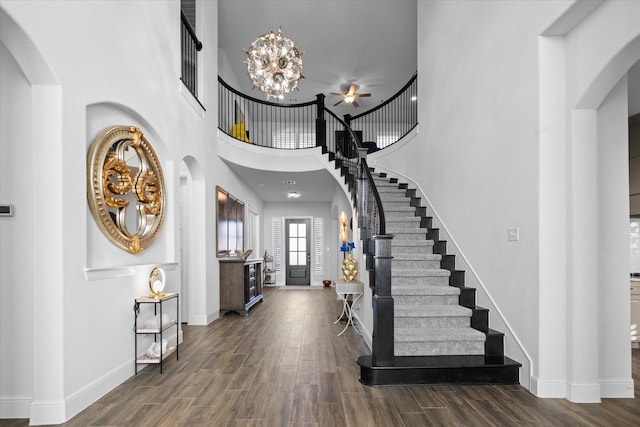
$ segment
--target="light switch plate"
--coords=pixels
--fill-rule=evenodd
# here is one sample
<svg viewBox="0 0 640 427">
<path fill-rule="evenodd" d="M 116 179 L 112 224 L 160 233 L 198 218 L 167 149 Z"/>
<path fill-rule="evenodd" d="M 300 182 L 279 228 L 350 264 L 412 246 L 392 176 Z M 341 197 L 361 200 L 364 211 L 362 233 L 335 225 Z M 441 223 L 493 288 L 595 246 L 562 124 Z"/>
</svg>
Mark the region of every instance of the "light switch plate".
<svg viewBox="0 0 640 427">
<path fill-rule="evenodd" d="M 508 228 L 508 240 L 511 241 L 519 241 L 519 227 L 512 227 Z"/>
<path fill-rule="evenodd" d="M 14 208 L 12 204 L 1 204 L 0 207 L 0 216 L 5 216 L 12 217 L 14 214 Z"/>
</svg>

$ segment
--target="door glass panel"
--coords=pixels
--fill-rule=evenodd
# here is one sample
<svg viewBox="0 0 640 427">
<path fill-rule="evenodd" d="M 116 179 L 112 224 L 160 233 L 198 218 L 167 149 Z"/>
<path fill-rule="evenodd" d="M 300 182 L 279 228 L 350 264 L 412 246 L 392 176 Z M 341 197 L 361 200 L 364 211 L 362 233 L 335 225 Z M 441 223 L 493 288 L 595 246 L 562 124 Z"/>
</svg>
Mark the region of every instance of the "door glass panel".
<svg viewBox="0 0 640 427">
<path fill-rule="evenodd" d="M 289 224 L 289 265 L 294 266 L 305 266 L 307 263 L 307 255 L 306 248 L 307 244 L 306 231 L 306 224 Z"/>
<path fill-rule="evenodd" d="M 287 254 L 286 255 L 287 264 L 285 268 L 286 271 L 285 276 L 287 285 L 310 285 L 310 267 L 309 263 L 310 259 L 310 219 L 285 219 L 287 234 L 285 238 Z"/>
</svg>

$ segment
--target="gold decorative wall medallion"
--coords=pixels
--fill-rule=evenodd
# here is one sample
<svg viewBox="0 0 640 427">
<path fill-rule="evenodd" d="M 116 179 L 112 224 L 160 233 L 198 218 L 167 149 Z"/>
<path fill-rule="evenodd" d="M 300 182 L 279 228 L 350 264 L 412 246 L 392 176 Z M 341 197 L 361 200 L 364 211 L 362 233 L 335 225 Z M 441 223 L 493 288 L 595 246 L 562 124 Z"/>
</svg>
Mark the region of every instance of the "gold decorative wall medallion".
<svg viewBox="0 0 640 427">
<path fill-rule="evenodd" d="M 99 227 L 111 242 L 132 254 L 137 254 L 152 244 L 158 236 L 164 217 L 165 207 L 165 188 L 162 170 L 155 151 L 139 129 L 132 126 L 115 126 L 104 129 L 94 140 L 90 148 L 87 160 L 87 195 L 91 211 Z"/>
</svg>

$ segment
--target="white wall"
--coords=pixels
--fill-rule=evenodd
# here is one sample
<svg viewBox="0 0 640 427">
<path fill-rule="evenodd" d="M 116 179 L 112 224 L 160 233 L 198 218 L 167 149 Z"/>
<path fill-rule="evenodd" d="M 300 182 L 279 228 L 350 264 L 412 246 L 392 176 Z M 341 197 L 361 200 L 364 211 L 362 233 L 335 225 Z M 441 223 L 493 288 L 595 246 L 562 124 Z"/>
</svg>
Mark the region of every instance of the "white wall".
<svg viewBox="0 0 640 427">
<path fill-rule="evenodd" d="M 485 286 L 488 294 L 479 289 L 478 304 L 491 308 L 490 295 L 511 324 L 516 335 L 530 354 L 535 354 L 538 340 L 536 329 L 530 326 L 537 323 L 538 309 L 537 284 L 538 280 L 537 261 L 537 137 L 538 116 L 537 95 L 537 35 L 565 6 L 560 2 L 461 2 L 418 2 L 419 133 L 415 142 L 395 151 L 392 156 L 377 159 L 376 164 L 412 178 L 427 196 L 475 273 L 467 276 Z M 520 381 L 528 385 L 528 361 L 523 359 L 519 346 L 508 330 L 503 330 L 507 334 L 506 353 L 526 364 Z M 508 228 L 519 227 L 519 241 L 508 241 Z M 496 324 L 496 310 L 491 310 L 491 325 Z"/>
<path fill-rule="evenodd" d="M 205 238 L 194 257 L 201 284 L 196 290 L 206 302 L 200 314 L 210 321 L 217 317 L 219 306 L 218 264 L 215 257 L 215 185 L 220 185 L 263 216 L 265 248 L 271 229 L 260 198 L 241 182 L 217 156 L 217 35 L 215 25 L 197 25 L 203 41 L 201 109 L 180 85 L 179 1 L 127 1 L 125 14 L 122 2 L 30 1 L 0 1 L 0 41 L 7 49 L 1 48 L 0 106 L 2 163 L 0 203 L 16 203 L 16 217 L 0 219 L 2 235 L 2 319 L 0 416 L 30 417 L 33 424 L 63 422 L 133 374 L 132 299 L 146 292 L 146 276 L 151 264 L 177 262 L 179 249 L 177 207 L 181 161 L 186 158 L 202 172 Z M 594 292 L 587 295 L 589 307 L 599 311 L 598 342 L 588 348 L 611 352 L 600 359 L 590 357 L 584 366 L 574 366 L 582 341 L 562 354 L 572 302 L 553 311 L 547 301 L 539 307 L 539 254 L 554 248 L 540 245 L 539 236 L 548 229 L 538 226 L 538 197 L 541 174 L 539 140 L 549 129 L 539 127 L 538 110 L 551 111 L 556 104 L 539 106 L 539 35 L 569 2 L 446 2 L 418 2 L 418 60 L 420 77 L 420 135 L 415 144 L 394 150 L 394 157 L 379 158 L 380 163 L 414 178 L 431 200 L 488 292 L 478 298 L 483 306 L 491 294 L 534 362 L 545 361 L 542 379 L 563 388 L 567 384 L 566 365 L 572 369 L 571 385 L 588 379 L 584 400 L 593 399 L 600 373 L 612 385 L 612 397 L 629 383 L 630 371 L 618 339 L 600 340 L 622 320 L 608 313 L 625 307 L 621 298 L 600 309 Z M 112 119 L 140 125 L 160 156 L 169 192 L 167 217 L 160 240 L 150 249 L 134 256 L 117 251 L 96 229 L 86 203 L 86 153 L 95 132 Z M 560 108 L 588 108 L 572 121 L 559 113 L 560 125 L 553 129 L 569 129 L 577 142 L 581 134 L 592 142 L 590 156 L 607 147 L 598 143 L 602 135 L 619 137 L 618 129 L 597 108 L 636 61 L 639 2 L 606 2 L 566 41 L 567 56 L 555 55 L 545 73 L 573 76 L 557 93 L 570 95 Z M 602 200 L 586 199 L 559 206 L 560 240 L 574 273 L 586 265 L 568 237 L 589 236 L 589 229 L 567 227 L 580 206 L 597 206 Z M 587 165 L 570 157 L 550 174 L 566 174 L 557 191 L 543 199 L 576 194 L 566 164 L 576 160 L 586 176 L 606 163 Z M 205 22 L 217 22 L 217 1 L 201 2 Z M 16 246 L 24 256 L 5 270 L 7 248 Z M 180 265 L 170 273 L 170 290 L 179 290 Z M 507 227 L 520 227 L 520 241 L 507 242 Z M 559 327 L 538 336 L 541 318 L 553 320 L 544 326 Z M 344 204 L 335 200 L 325 209 L 329 226 L 334 208 Z M 370 297 L 363 299 L 363 319 L 370 319 Z M 554 274 L 558 283 L 576 279 L 574 274 Z M 513 337 L 507 340 L 507 354 L 517 351 Z M 569 262 L 548 271 L 567 273 Z M 620 109 L 620 94 L 615 91 L 613 111 Z M 590 276 L 588 289 L 606 289 L 593 282 Z M 22 227 L 32 221 L 33 237 Z M 592 215 L 584 224 L 598 224 Z M 26 284 L 17 290 L 14 279 Z M 20 361 L 10 369 L 3 363 Z M 590 315 L 583 310 L 576 321 Z M 605 188 L 610 182 L 595 182 Z"/>
<path fill-rule="evenodd" d="M 180 82 L 180 4 L 179 0 L 125 2 L 100 1 L 86 2 L 64 1 L 0 2 L 0 15 L 3 19 L 0 41 L 9 48 L 0 50 L 2 67 L 1 90 L 2 203 L 15 203 L 16 217 L 2 219 L 2 319 L 0 417 L 31 418 L 32 424 L 52 424 L 65 421 L 133 374 L 132 299 L 147 292 L 146 277 L 152 265 L 167 264 L 170 291 L 180 291 L 178 197 L 181 161 L 186 158 L 199 180 L 199 217 L 204 225 L 198 232 L 204 236 L 191 258 L 198 276 L 189 290 L 202 298 L 200 318 L 210 321 L 218 317 L 219 305 L 218 264 L 215 257 L 215 185 L 219 185 L 240 198 L 255 211 L 262 214 L 262 201 L 217 157 L 217 1 L 202 2 L 198 9 L 205 24 L 197 26 L 204 48 L 200 55 L 200 100 L 206 107 L 203 111 Z M 86 152 L 97 132 L 105 126 L 120 124 L 140 126 L 160 158 L 165 178 L 167 210 L 162 232 L 154 245 L 136 256 L 115 248 L 97 228 L 86 202 Z M 20 260 L 5 256 L 9 247 L 19 248 Z M 38 268 L 32 268 L 32 259 L 38 259 Z"/>
<path fill-rule="evenodd" d="M 628 344 L 621 341 L 618 334 L 628 327 L 619 313 L 628 309 L 628 288 L 626 298 L 619 292 L 620 266 L 614 261 L 598 256 L 602 245 L 621 255 L 621 234 L 605 230 L 618 230 L 622 202 L 606 205 L 610 189 L 624 180 L 609 178 L 617 154 L 600 155 L 611 145 L 621 146 L 620 114 L 627 88 L 615 94 L 606 108 L 597 109 L 640 56 L 637 22 L 640 12 L 638 2 L 512 2 L 442 1 L 418 3 L 419 123 L 418 142 L 396 149 L 393 156 L 380 155 L 376 164 L 414 179 L 430 200 L 483 288 L 478 297 L 479 305 L 496 305 L 508 324 L 506 354 L 517 354 L 520 346 L 531 363 L 531 370 L 524 368 L 520 379 L 526 387 L 530 375 L 534 393 L 585 402 L 607 397 L 629 396 Z M 508 241 L 507 228 L 519 227 L 519 241 Z M 606 292 L 606 308 L 597 301 Z M 622 367 L 617 372 L 603 365 Z M 624 164 L 616 171 L 624 175 Z M 571 13 L 556 21 L 568 9 Z M 492 310 L 491 324 L 496 320 Z"/>
<path fill-rule="evenodd" d="M 20 173 L 20 171 L 30 171 L 33 167 L 33 151 L 31 126 L 31 95 L 29 83 L 13 57 L 8 51 L 4 44 L 0 43 L 0 148 L 0 204 L 14 204 L 14 217 L 0 217 L 0 336 L 2 340 L 0 350 L 0 414 L 19 415 L 19 409 L 27 410 L 32 396 L 33 310 L 33 229 L 34 202 L 31 197 L 34 181 L 31 173 Z M 4 396 L 9 396 L 13 401 L 12 407 L 6 404 Z"/>
<path fill-rule="evenodd" d="M 613 89 L 598 108 L 598 165 L 597 169 L 598 183 L 597 189 L 598 195 L 598 285 L 597 300 L 598 324 L 598 347 L 609 349 L 628 349 L 630 337 L 628 326 L 630 322 L 630 312 L 625 308 L 630 307 L 629 278 L 629 197 L 628 142 L 628 88 L 626 76 Z M 630 380 L 631 351 L 601 351 L 599 357 L 596 381 L 601 384 L 603 396 L 619 395 L 619 382 Z M 606 389 L 612 383 L 612 390 Z"/>
</svg>

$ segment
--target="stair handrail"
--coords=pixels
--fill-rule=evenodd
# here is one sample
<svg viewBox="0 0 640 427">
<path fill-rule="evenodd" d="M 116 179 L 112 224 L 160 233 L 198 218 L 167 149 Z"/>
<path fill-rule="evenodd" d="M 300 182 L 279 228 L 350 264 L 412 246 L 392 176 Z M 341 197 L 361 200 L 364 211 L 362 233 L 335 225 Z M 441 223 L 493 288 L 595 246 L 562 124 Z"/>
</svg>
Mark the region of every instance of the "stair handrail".
<svg viewBox="0 0 640 427">
<path fill-rule="evenodd" d="M 385 234 L 386 230 L 385 216 L 380 197 L 366 160 L 367 150 L 362 144 L 358 136 L 345 120 L 342 119 L 330 110 L 324 108 L 325 113 L 331 116 L 343 126 L 345 132 L 349 137 L 350 144 L 342 148 L 336 147 L 336 151 L 341 151 L 342 159 L 348 166 L 349 179 L 366 181 L 358 184 L 355 200 L 360 223 L 359 224 L 360 228 L 364 227 L 371 232 L 370 236 L 381 234 Z M 370 220 L 370 212 L 373 212 L 374 216 L 377 220 L 374 224 L 362 222 Z M 367 203 L 369 197 L 373 199 L 374 204 L 373 211 L 366 209 L 371 205 Z M 352 161 L 353 158 L 357 158 L 357 162 Z M 372 254 L 373 251 L 366 252 Z"/>
<path fill-rule="evenodd" d="M 342 124 L 350 138 L 351 143 L 342 154 L 347 156 L 344 160 L 348 162 L 347 172 L 350 176 L 346 180 L 355 180 L 355 202 L 358 215 L 358 225 L 362 242 L 363 252 L 366 256 L 366 268 L 369 273 L 369 285 L 372 290 L 373 324 L 371 358 L 373 366 L 391 366 L 395 363 L 394 354 L 395 341 L 394 324 L 395 310 L 393 297 L 391 293 L 391 249 L 393 236 L 386 234 L 386 222 L 382 202 L 366 160 L 368 149 L 363 146 L 357 135 L 349 125 L 330 111 L 325 110 Z M 352 171 L 353 163 L 351 154 L 355 151 L 357 155 L 356 169 Z"/>
</svg>

